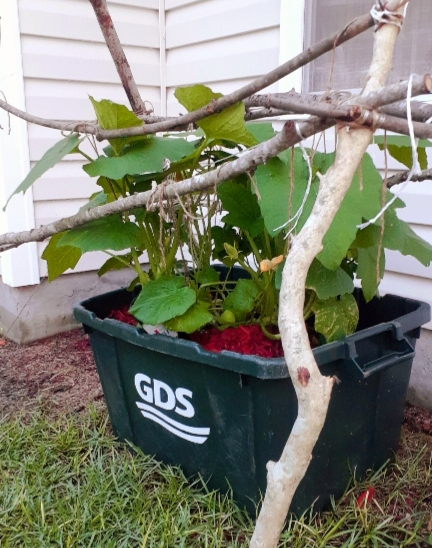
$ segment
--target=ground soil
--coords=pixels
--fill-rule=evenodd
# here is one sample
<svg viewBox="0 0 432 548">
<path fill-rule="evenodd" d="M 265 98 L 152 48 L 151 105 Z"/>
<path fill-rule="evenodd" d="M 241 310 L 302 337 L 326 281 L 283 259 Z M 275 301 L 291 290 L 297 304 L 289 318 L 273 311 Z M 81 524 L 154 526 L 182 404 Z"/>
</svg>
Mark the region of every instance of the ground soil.
<svg viewBox="0 0 432 548">
<path fill-rule="evenodd" d="M 6 414 L 24 410 L 29 410 L 38 402 L 43 404 L 49 412 L 56 414 L 64 412 L 78 412 L 84 410 L 90 403 L 103 405 L 103 395 L 88 338 L 81 329 L 77 329 L 26 345 L 19 345 L 7 340 L 0 340 L 0 416 Z M 404 429 L 410 433 L 420 433 L 432 436 L 432 411 L 406 405 Z"/>
<path fill-rule="evenodd" d="M 83 410 L 91 403 L 102 403 L 103 395 L 88 338 L 81 329 L 78 329 L 25 345 L 19 345 L 7 340 L 0 341 L 0 415 L 31 410 L 36 403 L 42 404 L 51 413 L 55 415 L 64 412 L 78 412 Z"/>
</svg>

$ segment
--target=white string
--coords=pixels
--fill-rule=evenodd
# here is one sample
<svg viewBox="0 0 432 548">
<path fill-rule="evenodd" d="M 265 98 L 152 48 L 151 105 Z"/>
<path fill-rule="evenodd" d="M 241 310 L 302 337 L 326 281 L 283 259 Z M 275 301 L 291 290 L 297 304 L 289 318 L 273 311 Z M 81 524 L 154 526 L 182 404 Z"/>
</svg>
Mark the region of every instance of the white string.
<svg viewBox="0 0 432 548">
<path fill-rule="evenodd" d="M 380 2 L 376 2 L 370 11 L 370 13 L 375 22 L 375 27 L 384 24 L 390 24 L 396 26 L 400 29 L 402 26 L 405 14 L 406 14 L 407 5 L 405 5 L 404 14 L 402 14 L 397 11 L 392 12 L 381 6 Z"/>
<path fill-rule="evenodd" d="M 396 200 L 411 180 L 414 175 L 420 175 L 422 171 L 419 162 L 417 149 L 419 140 L 415 138 L 413 125 L 411 105 L 412 93 L 412 87 L 413 75 L 411 75 L 409 80 L 407 92 L 407 120 L 409 128 L 409 133 L 412 151 L 412 167 L 406 180 L 394 194 L 393 196 L 379 212 L 374 218 L 356 227 L 361 230 L 375 223 Z"/>
<path fill-rule="evenodd" d="M 276 231 L 284 228 L 292 222 L 295 221 L 294 225 L 291 228 L 287 233 L 284 238 L 285 239 L 294 231 L 297 226 L 302 213 L 303 213 L 304 207 L 310 192 L 313 176 L 313 172 L 311 163 L 310 158 L 302 142 L 300 142 L 299 145 L 301 149 L 304 159 L 307 164 L 309 172 L 308 181 L 305 193 L 302 202 L 295 215 L 281 226 L 274 229 Z M 304 138 L 301 134 L 300 128 L 297 122 L 293 125 L 298 136 L 303 140 Z"/>
</svg>

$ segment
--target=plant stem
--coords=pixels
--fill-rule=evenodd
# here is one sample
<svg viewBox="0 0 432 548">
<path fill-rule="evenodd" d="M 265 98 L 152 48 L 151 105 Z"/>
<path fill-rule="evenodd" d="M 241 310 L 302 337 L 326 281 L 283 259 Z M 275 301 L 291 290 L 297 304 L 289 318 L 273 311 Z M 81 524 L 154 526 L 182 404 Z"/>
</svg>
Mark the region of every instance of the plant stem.
<svg viewBox="0 0 432 548">
<path fill-rule="evenodd" d="M 131 248 L 131 253 L 134 261 L 135 267 L 135 269 L 138 275 L 140 282 L 143 287 L 149 282 L 149 278 L 148 274 L 143 271 L 139 262 L 139 259 L 138 254 L 135 248 Z"/>
<path fill-rule="evenodd" d="M 264 323 L 260 322 L 260 325 L 262 330 L 266 337 L 270 339 L 271 340 L 280 340 L 281 338 L 280 334 L 273 334 L 268 331 L 265 326 Z"/>
<path fill-rule="evenodd" d="M 318 297 L 314 291 L 312 291 L 309 296 L 304 308 L 303 316 L 305 321 L 311 316 L 313 309 L 313 307 L 316 302 Z"/>
<path fill-rule="evenodd" d="M 247 231 L 243 231 L 243 232 L 247 239 L 257 260 L 258 264 L 262 261 L 262 257 L 253 239 Z"/>
</svg>

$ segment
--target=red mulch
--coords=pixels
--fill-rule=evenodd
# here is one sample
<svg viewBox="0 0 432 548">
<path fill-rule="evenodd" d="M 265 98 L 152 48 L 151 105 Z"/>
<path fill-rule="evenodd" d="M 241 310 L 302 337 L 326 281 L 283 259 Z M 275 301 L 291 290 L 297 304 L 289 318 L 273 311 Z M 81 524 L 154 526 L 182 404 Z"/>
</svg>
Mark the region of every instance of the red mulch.
<svg viewBox="0 0 432 548">
<path fill-rule="evenodd" d="M 121 308 L 116 310 L 112 310 L 106 318 L 114 319 L 127 324 L 134 326 L 138 325 L 136 318 L 129 313 L 129 306 L 124 306 Z"/>
<path fill-rule="evenodd" d="M 219 352 L 226 350 L 248 355 L 255 355 L 267 358 L 272 358 L 283 357 L 284 353 L 280 340 L 270 340 L 264 334 L 260 326 L 256 325 L 244 325 L 246 326 L 230 327 L 223 330 L 219 330 L 214 326 L 192 333 L 189 337 L 191 340 L 200 344 L 207 350 L 214 352 Z"/>
</svg>

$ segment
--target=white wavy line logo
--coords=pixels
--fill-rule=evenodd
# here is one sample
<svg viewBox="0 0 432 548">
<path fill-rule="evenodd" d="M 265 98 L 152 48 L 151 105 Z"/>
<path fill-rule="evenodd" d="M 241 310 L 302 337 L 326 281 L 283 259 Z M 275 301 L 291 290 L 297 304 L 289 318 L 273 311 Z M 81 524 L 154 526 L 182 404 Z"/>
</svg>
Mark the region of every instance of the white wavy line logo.
<svg viewBox="0 0 432 548">
<path fill-rule="evenodd" d="M 210 433 L 210 428 L 204 427 L 194 427 L 185 425 L 169 417 L 154 407 L 140 402 L 136 402 L 137 407 L 140 409 L 143 416 L 155 422 L 177 436 L 193 443 L 200 444 L 204 443 L 207 440 Z"/>
</svg>

